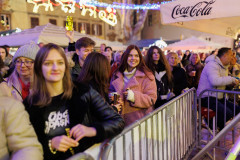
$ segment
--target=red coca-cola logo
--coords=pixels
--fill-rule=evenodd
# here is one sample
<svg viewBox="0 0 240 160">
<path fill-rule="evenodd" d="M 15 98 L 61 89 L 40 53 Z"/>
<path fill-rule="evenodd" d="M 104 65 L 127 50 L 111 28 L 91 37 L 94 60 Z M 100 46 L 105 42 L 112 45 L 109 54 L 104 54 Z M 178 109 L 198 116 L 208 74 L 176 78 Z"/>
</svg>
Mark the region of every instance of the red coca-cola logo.
<svg viewBox="0 0 240 160">
<path fill-rule="evenodd" d="M 190 17 L 205 16 L 211 14 L 212 7 L 211 5 L 217 0 L 213 0 L 209 1 L 202 1 L 193 6 L 189 6 L 183 7 L 179 4 L 180 5 L 177 5 L 173 8 L 172 15 L 171 15 L 173 19 L 176 19 L 182 17 L 187 18 L 185 17 Z"/>
</svg>

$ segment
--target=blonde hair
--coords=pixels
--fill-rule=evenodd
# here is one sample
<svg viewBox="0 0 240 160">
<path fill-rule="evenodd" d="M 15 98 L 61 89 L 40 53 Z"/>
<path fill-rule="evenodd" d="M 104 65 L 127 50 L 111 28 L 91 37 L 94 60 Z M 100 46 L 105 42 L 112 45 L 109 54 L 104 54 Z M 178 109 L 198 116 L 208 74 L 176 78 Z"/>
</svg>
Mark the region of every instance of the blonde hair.
<svg viewBox="0 0 240 160">
<path fill-rule="evenodd" d="M 167 55 L 167 61 L 172 55 L 176 55 L 178 58 L 178 54 L 175 52 L 169 52 Z"/>
<path fill-rule="evenodd" d="M 17 71 L 16 72 L 16 67 L 15 67 L 13 72 L 12 73 L 7 79 L 6 81 L 8 86 L 11 87 L 15 86 L 13 87 L 21 93 L 22 92 L 22 88 L 21 84 L 19 80 L 19 75 Z"/>
<path fill-rule="evenodd" d="M 192 53 L 189 59 L 189 60 L 192 64 L 192 61 L 193 55 L 197 55 L 198 60 L 197 64 L 198 63 L 200 62 L 200 58 L 199 54 L 195 53 Z"/>
</svg>

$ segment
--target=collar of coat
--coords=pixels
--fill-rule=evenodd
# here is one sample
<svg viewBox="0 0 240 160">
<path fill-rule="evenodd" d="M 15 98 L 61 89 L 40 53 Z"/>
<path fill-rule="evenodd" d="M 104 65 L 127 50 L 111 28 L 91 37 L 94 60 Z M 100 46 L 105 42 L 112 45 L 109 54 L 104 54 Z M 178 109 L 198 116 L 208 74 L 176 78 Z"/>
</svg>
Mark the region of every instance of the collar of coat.
<svg viewBox="0 0 240 160">
<path fill-rule="evenodd" d="M 222 68 L 227 70 L 229 66 L 229 65 L 224 66 L 221 61 L 219 57 L 215 55 L 210 55 L 212 56 L 209 56 L 206 62 L 206 63 L 211 62 L 211 61 L 216 63 Z"/>
<path fill-rule="evenodd" d="M 143 77 L 147 76 L 150 80 L 154 80 L 155 79 L 154 75 L 150 72 L 149 71 L 143 72 L 139 70 L 137 70 L 134 76 L 135 77 Z M 117 72 L 116 75 L 118 78 L 123 78 L 123 74 L 121 72 Z"/>
<path fill-rule="evenodd" d="M 140 72 L 142 71 L 137 70 L 135 74 L 129 81 L 127 85 L 124 85 L 123 78 L 123 74 L 121 72 L 117 72 L 115 76 L 116 78 L 111 82 L 113 86 L 114 86 L 116 90 L 124 90 L 124 92 L 127 88 L 131 88 L 137 86 L 139 86 L 140 85 L 137 79 L 137 78 L 141 78 L 142 77 L 150 79 L 151 81 L 155 80 L 155 79 L 154 75 L 151 72 L 147 71 L 146 73 Z"/>
<path fill-rule="evenodd" d="M 227 70 L 228 70 L 229 66 L 230 65 L 223 65 L 219 57 L 217 56 L 215 56 L 215 59 L 214 59 L 216 63 L 217 63 L 223 68 Z"/>
</svg>

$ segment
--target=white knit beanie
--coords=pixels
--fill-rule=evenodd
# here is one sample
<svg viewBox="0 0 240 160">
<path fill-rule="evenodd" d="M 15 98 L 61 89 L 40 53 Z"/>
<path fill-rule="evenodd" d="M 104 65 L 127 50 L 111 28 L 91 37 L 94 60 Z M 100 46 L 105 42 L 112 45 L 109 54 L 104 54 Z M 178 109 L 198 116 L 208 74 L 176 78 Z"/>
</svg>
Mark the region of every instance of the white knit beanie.
<svg viewBox="0 0 240 160">
<path fill-rule="evenodd" d="M 28 58 L 34 60 L 35 60 L 36 55 L 40 48 L 38 46 L 35 42 L 29 42 L 31 43 L 22 46 L 17 50 L 13 58 L 13 63 L 17 58 L 22 57 Z"/>
</svg>

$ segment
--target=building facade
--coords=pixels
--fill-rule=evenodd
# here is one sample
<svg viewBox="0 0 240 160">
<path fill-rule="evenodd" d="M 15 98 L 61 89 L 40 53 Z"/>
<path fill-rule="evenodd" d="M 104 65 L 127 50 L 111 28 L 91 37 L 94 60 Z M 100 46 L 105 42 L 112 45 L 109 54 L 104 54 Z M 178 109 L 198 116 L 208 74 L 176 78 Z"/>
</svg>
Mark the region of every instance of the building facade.
<svg viewBox="0 0 240 160">
<path fill-rule="evenodd" d="M 80 9 L 80 4 L 76 3 L 74 6 L 74 13 L 68 13 L 72 9 L 71 6 L 65 6 L 65 8 L 60 4 L 67 0 L 47 0 L 43 3 L 41 0 L 37 3 L 34 3 L 38 0 L 32 1 L 34 0 L 1 0 L 0 3 L 2 3 L 1 8 L 1 24 L 0 31 L 9 30 L 19 28 L 23 30 L 24 29 L 32 28 L 39 25 L 44 25 L 48 23 L 51 23 L 55 25 L 65 27 L 66 21 L 67 16 L 73 16 L 73 24 L 74 30 L 78 31 L 87 35 L 93 35 L 98 37 L 104 39 L 112 41 L 117 41 L 121 42 L 123 38 L 121 20 L 121 18 L 118 11 L 116 11 L 116 17 L 117 23 L 114 27 L 105 21 L 99 18 L 99 12 L 102 11 L 106 12 L 106 8 L 87 7 Z M 64 8 L 68 10 L 66 14 L 64 11 Z M 112 20 L 111 18 L 106 21 Z M 71 2 L 71 0 L 68 1 Z"/>
</svg>

